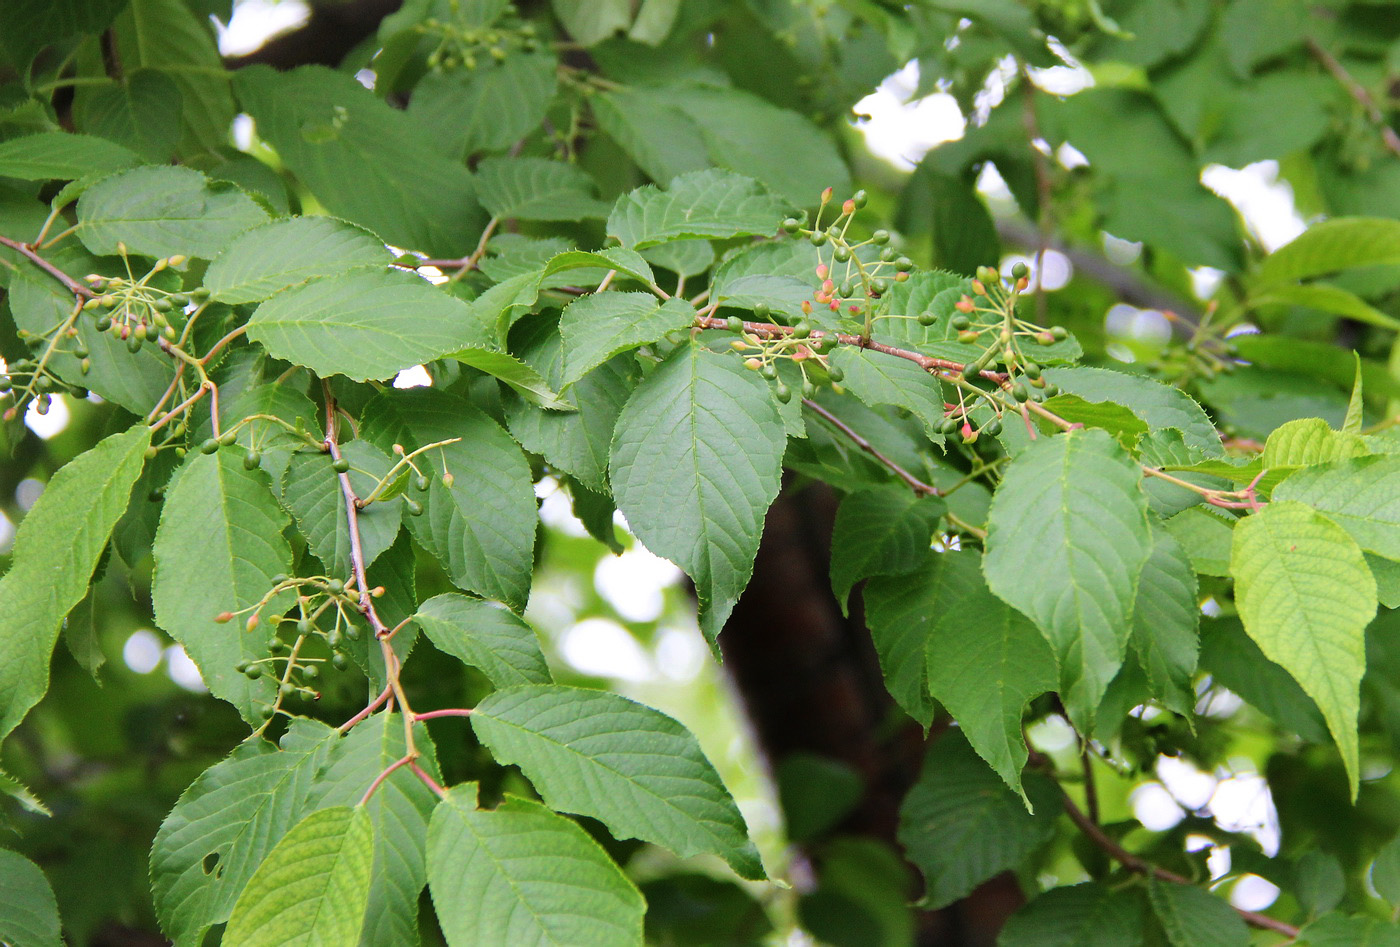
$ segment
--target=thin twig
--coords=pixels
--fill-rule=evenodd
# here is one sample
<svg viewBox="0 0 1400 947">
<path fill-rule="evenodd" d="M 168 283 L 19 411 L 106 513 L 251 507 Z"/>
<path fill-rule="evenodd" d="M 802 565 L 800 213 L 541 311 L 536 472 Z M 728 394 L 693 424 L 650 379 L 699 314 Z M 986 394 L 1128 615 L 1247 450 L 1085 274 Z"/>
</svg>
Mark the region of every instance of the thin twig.
<svg viewBox="0 0 1400 947">
<path fill-rule="evenodd" d="M 890 470 L 917 493 L 929 496 L 940 496 L 941 492 L 934 486 L 919 479 L 876 448 L 873 444 L 826 409 L 810 399 L 803 399 L 803 405 L 821 417 Z"/>
<path fill-rule="evenodd" d="M 368 788 L 359 803 L 362 806 L 367 803 L 373 794 L 386 779 L 395 771 L 404 766 L 413 766 L 414 755 L 405 755 L 388 766 L 378 775 Z"/>
<path fill-rule="evenodd" d="M 1307 42 L 1308 48 L 1315 59 L 1342 85 L 1365 112 L 1369 121 L 1376 125 L 1387 149 L 1396 156 L 1400 156 L 1400 135 L 1390 126 L 1381 110 L 1367 89 L 1354 79 L 1341 63 L 1314 38 L 1308 37 Z"/>
<path fill-rule="evenodd" d="M 1149 875 L 1159 880 L 1185 885 L 1194 885 L 1190 879 L 1160 867 L 1128 851 L 1108 835 L 1075 804 L 1066 794 L 1063 799 L 1065 812 L 1071 820 L 1088 839 L 1130 871 L 1140 874 Z M 1248 923 L 1259 928 L 1272 930 L 1291 938 L 1298 938 L 1300 929 L 1264 914 L 1239 908 L 1230 906 Z"/>
<path fill-rule="evenodd" d="M 389 699 L 393 693 L 393 687 L 387 684 L 382 692 L 362 710 L 336 729 L 341 733 L 346 733 L 356 725 L 366 719 Z"/>
<path fill-rule="evenodd" d="M 96 294 L 90 289 L 75 281 L 60 269 L 42 257 L 30 245 L 0 235 L 0 244 L 14 250 L 64 285 L 67 289 L 77 297 L 84 300 L 93 298 Z"/>
<path fill-rule="evenodd" d="M 406 765 L 418 776 L 418 778 L 441 798 L 445 798 L 447 794 L 446 789 L 435 781 L 430 774 L 418 766 L 416 762 L 410 762 Z"/>
<path fill-rule="evenodd" d="M 414 721 L 419 721 L 445 717 L 465 717 L 470 716 L 475 712 L 471 709 L 457 708 L 452 708 L 413 714 Z"/>
<path fill-rule="evenodd" d="M 1096 783 L 1092 768 L 1092 759 L 1088 744 L 1084 742 L 1081 749 L 1081 758 L 1086 807 L 1088 817 L 1096 826 L 1101 821 Z"/>
</svg>

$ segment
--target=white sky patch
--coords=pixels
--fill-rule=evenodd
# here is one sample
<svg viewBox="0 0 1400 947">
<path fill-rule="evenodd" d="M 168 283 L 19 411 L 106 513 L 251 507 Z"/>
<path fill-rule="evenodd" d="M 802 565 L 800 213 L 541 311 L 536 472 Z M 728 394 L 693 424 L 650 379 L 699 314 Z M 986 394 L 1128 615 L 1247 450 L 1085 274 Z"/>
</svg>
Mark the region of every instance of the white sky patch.
<svg viewBox="0 0 1400 947">
<path fill-rule="evenodd" d="M 1121 302 L 1109 308 L 1105 316 L 1105 328 L 1110 335 L 1165 347 L 1170 340 L 1172 332 L 1170 323 L 1161 311 L 1141 309 Z"/>
<path fill-rule="evenodd" d="M 197 693 L 204 693 L 208 690 L 196 665 L 180 645 L 170 645 L 164 652 L 168 675 L 176 684 L 186 690 Z"/>
<path fill-rule="evenodd" d="M 1182 806 L 1193 811 L 1202 809 L 1210 802 L 1219 782 L 1214 776 L 1199 769 L 1189 761 L 1180 757 L 1160 756 L 1155 767 L 1158 777 Z"/>
<path fill-rule="evenodd" d="M 697 628 L 666 627 L 659 631 L 654 648 L 654 658 L 657 668 L 664 677 L 679 683 L 685 683 L 694 680 L 704 668 L 707 655 L 707 648 Z"/>
<path fill-rule="evenodd" d="M 854 105 L 854 113 L 870 117 L 857 124 L 871 153 L 902 169 L 911 170 L 923 156 L 936 145 L 962 138 L 967 124 L 956 101 L 951 95 L 939 92 L 916 99 L 912 98 L 918 87 L 920 74 L 917 62 L 912 61 L 885 79 L 875 91 Z"/>
<path fill-rule="evenodd" d="M 1132 790 L 1129 799 L 1134 815 L 1147 829 L 1154 831 L 1165 831 L 1177 825 L 1185 816 L 1184 811 L 1167 788 L 1156 781 L 1142 784 Z"/>
<path fill-rule="evenodd" d="M 41 496 L 45 487 L 44 483 L 34 478 L 24 478 L 16 486 L 14 495 L 16 503 L 23 511 L 28 512 Z"/>
<path fill-rule="evenodd" d="M 31 403 L 26 411 L 25 422 L 27 427 L 43 440 L 48 440 L 56 436 L 66 429 L 71 419 L 71 412 L 63 396 L 55 395 L 50 397 L 49 407 L 46 413 L 40 415 L 36 403 Z"/>
<path fill-rule="evenodd" d="M 664 590 L 680 581 L 683 574 L 675 565 L 651 553 L 639 544 L 618 556 L 608 556 L 599 561 L 594 574 L 595 589 L 625 620 L 637 622 L 655 621 L 662 613 L 664 606 Z"/>
<path fill-rule="evenodd" d="M 650 660 L 636 639 L 618 623 L 606 618 L 595 617 L 583 620 L 565 630 L 560 641 L 560 652 L 568 663 L 581 673 L 634 682 L 654 680 L 656 673 Z"/>
<path fill-rule="evenodd" d="M 141 629 L 132 633 L 124 643 L 122 652 L 123 660 L 129 669 L 138 674 L 149 674 L 161 663 L 163 655 L 162 641 L 153 631 Z"/>
<path fill-rule="evenodd" d="M 535 485 L 535 495 L 542 500 L 539 513 L 542 521 L 549 527 L 576 538 L 583 538 L 589 535 L 583 523 L 574 515 L 570 498 L 554 477 L 546 476 Z"/>
<path fill-rule="evenodd" d="M 1251 164 L 1242 169 L 1233 169 L 1217 164 L 1208 165 L 1201 174 L 1202 183 L 1236 207 L 1249 230 L 1266 250 L 1272 252 L 1300 235 L 1307 226 L 1295 208 L 1292 187 L 1279 179 L 1279 167 L 1277 161 L 1264 161 Z"/>
<path fill-rule="evenodd" d="M 1073 275 L 1073 266 L 1068 257 L 1058 251 L 1047 249 L 1044 255 L 1043 287 L 1047 292 L 1059 290 L 1068 284 Z M 1009 279 L 1013 268 L 1018 263 L 1024 263 L 1029 271 L 1029 290 L 1035 290 L 1041 278 L 1036 266 L 1035 254 L 1026 255 L 1014 254 L 1003 258 L 1000 269 L 1001 274 Z"/>
<path fill-rule="evenodd" d="M 15 534 L 15 526 L 12 520 L 2 512 L 0 512 L 0 554 L 8 553 Z"/>
<path fill-rule="evenodd" d="M 1280 890 L 1276 885 L 1257 875 L 1246 874 L 1235 883 L 1230 892 L 1229 901 L 1233 906 L 1244 910 L 1261 911 L 1272 905 L 1278 898 Z"/>
<path fill-rule="evenodd" d="M 240 56 L 253 52 L 274 36 L 301 26 L 310 19 L 310 6 L 301 0 L 237 0 L 229 22 L 226 26 L 215 19 L 219 51 L 223 56 Z"/>
<path fill-rule="evenodd" d="M 1240 773 L 1221 781 L 1212 796 L 1209 807 L 1217 823 L 1227 831 L 1245 833 L 1254 837 L 1267 856 L 1272 857 L 1278 853 L 1281 835 L 1277 814 L 1267 782 L 1261 775 L 1254 773 Z"/>
<path fill-rule="evenodd" d="M 402 389 L 431 386 L 432 380 L 426 369 L 422 364 L 399 372 L 393 382 L 393 387 Z"/>
<path fill-rule="evenodd" d="M 1224 271 L 1212 267 L 1202 266 L 1189 270 L 1193 293 L 1198 299 L 1207 300 L 1213 296 L 1224 278 Z"/>
</svg>

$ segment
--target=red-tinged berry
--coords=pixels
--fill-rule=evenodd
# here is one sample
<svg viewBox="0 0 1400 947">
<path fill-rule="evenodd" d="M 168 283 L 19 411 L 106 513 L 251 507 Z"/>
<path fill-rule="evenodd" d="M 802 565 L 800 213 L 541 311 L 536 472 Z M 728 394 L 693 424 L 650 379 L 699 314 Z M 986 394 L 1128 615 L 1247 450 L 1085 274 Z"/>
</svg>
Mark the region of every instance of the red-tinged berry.
<svg viewBox="0 0 1400 947">
<path fill-rule="evenodd" d="M 245 630 L 250 632 L 256 628 L 260 621 L 260 615 L 257 613 L 253 613 L 247 620 L 245 624 Z"/>
<path fill-rule="evenodd" d="M 815 269 L 816 276 L 820 279 L 825 280 L 829 273 L 829 267 L 825 264 L 819 264 Z"/>
<path fill-rule="evenodd" d="M 217 623 L 223 624 L 231 621 L 234 616 L 232 612 L 228 611 L 223 611 L 216 615 L 213 620 Z"/>
<path fill-rule="evenodd" d="M 971 287 L 974 294 L 981 296 L 987 295 L 985 286 L 980 280 L 974 279 L 971 283 Z"/>
<path fill-rule="evenodd" d="M 844 215 L 853 215 L 856 209 L 857 209 L 855 203 L 852 199 L 847 199 L 842 206 L 842 211 Z"/>
<path fill-rule="evenodd" d="M 970 313 L 974 311 L 975 305 L 972 299 L 967 296 L 963 296 L 954 304 L 954 308 L 963 313 Z"/>
</svg>

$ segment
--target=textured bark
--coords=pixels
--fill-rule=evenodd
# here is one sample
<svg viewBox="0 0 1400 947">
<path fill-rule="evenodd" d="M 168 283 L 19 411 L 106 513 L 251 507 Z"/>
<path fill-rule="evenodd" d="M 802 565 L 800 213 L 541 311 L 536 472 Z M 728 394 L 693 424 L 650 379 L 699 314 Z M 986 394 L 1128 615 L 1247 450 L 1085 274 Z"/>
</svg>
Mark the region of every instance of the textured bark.
<svg viewBox="0 0 1400 947">
<path fill-rule="evenodd" d="M 844 763 L 861 776 L 866 792 L 851 814 L 828 835 L 867 835 L 896 847 L 899 805 L 918 774 L 926 743 L 920 728 L 902 715 L 885 688 L 874 647 L 862 619 L 859 594 L 853 598 L 850 618 L 843 617 L 829 582 L 830 541 L 837 503 L 835 492 L 822 484 L 784 492 L 770 509 L 751 582 L 720 637 L 725 666 L 741 696 L 763 752 L 774 770 L 792 753 L 811 753 Z M 1025 902 L 1014 876 L 1004 875 L 987 882 L 960 903 L 918 916 L 918 943 L 923 947 L 991 947 L 1006 918 Z M 821 838 L 803 846 L 819 880 Z M 936 722 L 931 739 L 947 725 Z"/>
</svg>

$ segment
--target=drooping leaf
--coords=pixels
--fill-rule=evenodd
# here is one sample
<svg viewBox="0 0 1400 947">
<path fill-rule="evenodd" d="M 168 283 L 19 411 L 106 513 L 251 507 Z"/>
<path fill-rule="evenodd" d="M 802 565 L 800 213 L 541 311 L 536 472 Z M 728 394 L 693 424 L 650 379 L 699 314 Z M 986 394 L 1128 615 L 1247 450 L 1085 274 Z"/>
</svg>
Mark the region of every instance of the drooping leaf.
<svg viewBox="0 0 1400 947">
<path fill-rule="evenodd" d="M 312 552 L 331 574 L 343 579 L 350 577 L 351 541 L 344 496 L 339 476 L 333 469 L 330 455 L 317 452 L 302 452 L 293 455 L 283 478 L 282 501 L 295 519 Z M 357 512 L 363 564 L 367 567 L 392 545 L 400 529 L 403 506 L 402 499 L 377 499 Z M 362 440 L 354 440 L 340 446 L 342 454 L 351 464 L 348 476 L 356 497 L 362 500 L 370 497 L 379 481 L 393 467 L 393 461 L 375 446 Z"/>
<path fill-rule="evenodd" d="M 268 221 L 267 213 L 237 187 L 208 180 L 203 174 L 190 168 L 169 166 L 139 167 L 107 177 L 88 189 L 78 203 L 78 236 L 90 251 L 99 255 L 117 254 L 121 243 L 132 253 L 160 257 L 184 254 L 213 260 L 236 236 Z"/>
<path fill-rule="evenodd" d="M 932 910 L 947 905 L 971 892 L 978 884 L 1018 864 L 1052 837 L 1060 806 L 1057 790 L 1046 778 L 1033 774 L 1025 780 L 1026 793 L 1035 807 L 1033 813 L 973 751 L 958 730 L 948 730 L 927 753 L 919 780 L 907 795 L 900 809 L 899 841 L 925 878 L 925 892 L 920 904 Z"/>
<path fill-rule="evenodd" d="M 554 9 L 569 34 L 582 46 L 591 46 L 619 32 L 626 31 L 632 23 L 632 4 L 627 0 L 598 0 L 585 4 L 572 3 L 567 0 L 555 0 Z"/>
<path fill-rule="evenodd" d="M 261 723 L 260 708 L 271 702 L 276 687 L 266 674 L 252 681 L 234 668 L 237 663 L 266 657 L 265 638 L 247 633 L 243 628 L 252 608 L 273 587 L 272 576 L 291 573 L 292 553 L 282 531 L 288 520 L 271 494 L 267 473 L 245 470 L 240 450 L 226 446 L 213 454 L 192 453 L 172 481 L 154 542 L 155 571 L 151 589 L 156 622 L 187 650 L 212 694 L 233 703 L 247 722 Z M 291 601 L 289 592 L 277 594 L 261 611 L 264 621 L 281 614 Z M 214 619 L 224 611 L 241 613 L 232 620 L 221 624 Z"/>
<path fill-rule="evenodd" d="M 1187 447 L 1206 457 L 1219 457 L 1224 455 L 1219 436 L 1204 410 L 1183 391 L 1145 376 L 1087 367 L 1049 369 L 1044 376 L 1064 391 L 1078 396 L 1089 402 L 1108 402 L 1126 407 L 1144 421 L 1152 431 L 1172 427 L 1182 432 Z"/>
<path fill-rule="evenodd" d="M 1245 923 L 1226 901 L 1195 885 L 1166 882 L 1149 877 L 1149 899 L 1154 913 L 1171 947 L 1243 947 L 1251 941 Z"/>
<path fill-rule="evenodd" d="M 939 439 L 938 428 L 944 417 L 943 399 L 940 383 L 911 360 L 891 357 L 850 346 L 839 346 L 829 357 L 831 364 L 844 372 L 841 384 L 868 406 L 890 405 L 910 411 L 921 421 L 931 438 Z"/>
<path fill-rule="evenodd" d="M 1293 892 L 1309 915 L 1316 916 L 1334 910 L 1346 894 L 1346 877 L 1344 869 L 1336 856 L 1322 850 L 1314 849 L 1303 854 L 1293 867 Z"/>
<path fill-rule="evenodd" d="M 1349 268 L 1400 263 L 1400 222 L 1391 219 L 1356 217 L 1327 220 L 1310 227 L 1298 237 L 1266 258 L 1256 277 L 1256 285 L 1265 286 L 1324 275 Z"/>
<path fill-rule="evenodd" d="M 1400 455 L 1379 455 L 1342 460 L 1308 468 L 1295 473 L 1275 489 L 1272 499 L 1299 501 L 1317 510 L 1347 531 L 1362 549 L 1392 560 L 1400 559 Z"/>
<path fill-rule="evenodd" d="M 919 566 L 929 549 L 934 531 L 947 506 L 940 498 L 919 495 L 906 488 L 888 486 L 849 494 L 838 508 L 832 535 L 830 572 L 833 591 L 844 612 L 852 586 L 863 578 L 911 572 Z"/>
<path fill-rule="evenodd" d="M 527 400 L 543 408 L 568 413 L 578 410 L 573 403 L 556 392 L 534 368 L 520 361 L 509 354 L 482 347 L 468 347 L 447 353 L 446 357 L 499 379 Z"/>
<path fill-rule="evenodd" d="M 1141 572 L 1133 609 L 1131 645 L 1146 675 L 1152 694 L 1177 713 L 1190 715 L 1195 700 L 1190 680 L 1196 668 L 1198 648 L 1197 629 L 1200 617 L 1195 573 L 1186 554 L 1170 532 L 1154 518 L 1152 529 L 1152 551 Z"/>
<path fill-rule="evenodd" d="M 1360 682 L 1365 669 L 1364 631 L 1377 610 L 1376 584 L 1355 541 L 1341 528 L 1299 501 L 1277 501 L 1237 524 L 1233 541 L 1231 570 L 1236 580 L 1236 602 L 1246 630 L 1269 658 L 1284 667 L 1318 705 L 1339 748 L 1355 798 L 1359 778 L 1357 727 Z"/>
<path fill-rule="evenodd" d="M 719 238 L 749 235 L 765 235 L 775 232 L 784 210 L 783 202 L 767 193 L 753 180 L 727 171 L 710 170 L 690 173 L 672 180 L 665 191 L 647 185 L 620 197 L 608 218 L 606 231 L 628 248 L 639 250 L 673 240 L 703 237 Z"/>
<path fill-rule="evenodd" d="M 1118 947 L 1122 945 L 1140 943 L 1143 935 L 1143 903 L 1129 891 L 1114 891 L 1096 882 L 1091 881 L 1069 886 L 1054 888 L 1039 895 L 1009 918 L 998 939 L 998 947 Z"/>
<path fill-rule="evenodd" d="M 1369 324 L 1391 329 L 1400 328 L 1400 320 L 1368 303 L 1358 295 L 1341 287 L 1321 282 L 1300 284 L 1271 284 L 1257 291 L 1250 301 L 1257 308 L 1298 306 L 1346 317 Z"/>
<path fill-rule="evenodd" d="M 1022 715 L 1029 700 L 1056 687 L 1055 656 L 1039 631 L 1028 619 L 989 593 L 975 552 L 924 553 L 916 572 L 871 579 L 865 592 L 867 620 L 884 668 L 888 687 L 911 714 L 927 724 L 933 708 L 918 716 L 902 693 L 920 693 L 936 699 L 953 715 L 973 748 L 1002 779 L 1029 804 L 1020 776 L 1028 755 L 1022 731 Z"/>
<path fill-rule="evenodd" d="M 1109 683 L 1121 665 L 1131 630 L 1131 617 L 1138 579 L 1151 553 L 1152 540 L 1138 471 L 1118 444 L 1103 431 L 1078 430 L 1037 440 L 1010 463 L 994 496 L 989 514 L 984 571 L 993 593 L 1034 620 L 1051 643 L 1060 663 L 1061 691 L 1073 722 L 1086 728 Z M 1026 556 L 1034 557 L 1034 568 L 1026 569 Z"/>
<path fill-rule="evenodd" d="M 324 377 L 339 373 L 356 381 L 389 378 L 397 372 L 446 355 L 479 341 L 480 335 L 467 321 L 467 305 L 414 275 L 398 272 L 352 272 L 318 279 L 290 288 L 260 305 L 248 322 L 248 335 L 275 356 L 307 367 Z"/>
<path fill-rule="evenodd" d="M 48 689 L 50 659 L 64 618 L 86 595 L 90 580 L 115 525 L 127 507 L 132 488 L 142 469 L 151 431 L 142 424 L 109 437 L 58 470 L 16 530 L 11 567 L 0 582 L 0 601 L 4 602 L 5 620 L 0 625 L 0 646 L 7 657 L 0 664 L 0 739 L 9 733 Z"/>
<path fill-rule="evenodd" d="M 622 354 L 595 368 L 562 393 L 565 403 L 578 409 L 572 412 L 538 410 L 518 399 L 507 403 L 505 413 L 510 433 L 529 451 L 539 454 L 552 466 L 571 475 L 592 491 L 607 492 L 608 452 L 617 419 L 640 374 L 634 357 Z M 519 326 L 512 344 L 527 363 L 538 369 L 550 385 L 562 385 L 564 350 L 556 319 L 542 314 Z"/>
<path fill-rule="evenodd" d="M 360 942 L 361 947 L 418 942 L 418 900 L 427 880 L 425 852 L 429 821 L 439 798 L 412 771 L 402 767 L 390 774 L 363 805 L 373 829 L 374 861 Z M 359 805 L 374 779 L 407 752 L 401 716 L 380 712 L 363 721 L 342 738 L 328 765 L 317 776 L 307 805 L 313 808 Z M 415 726 L 415 748 L 422 754 L 416 763 L 439 780 L 434 746 L 422 722 Z"/>
<path fill-rule="evenodd" d="M 365 809 L 340 806 L 312 812 L 285 834 L 251 878 L 235 906 L 224 937 L 227 943 L 244 947 L 282 947 L 286 945 L 350 945 L 359 941 L 373 863 L 373 827 Z"/>
<path fill-rule="evenodd" d="M 456 586 L 522 609 L 528 596 L 532 571 L 537 511 L 529 468 L 519 448 L 493 420 L 462 398 L 427 387 L 383 393 L 363 409 L 361 436 L 386 452 L 399 443 L 407 452 L 446 439 L 461 439 L 422 455 L 421 465 L 433 472 L 422 516 L 409 516 L 408 523 L 417 541 L 441 562 Z M 443 482 L 443 471 L 452 475 L 451 486 Z"/>
<path fill-rule="evenodd" d="M 1400 835 L 1385 844 L 1377 853 L 1369 869 L 1369 879 L 1376 892 L 1393 905 L 1400 904 Z"/>
<path fill-rule="evenodd" d="M 690 731 L 663 713 L 614 694 L 553 685 L 522 685 L 494 693 L 478 704 L 471 718 L 474 731 L 499 762 L 518 765 L 552 809 L 599 818 L 617 838 L 639 838 L 669 849 L 681 857 L 707 852 L 721 856 L 741 877 L 754 880 L 766 877 L 740 812 Z"/>
<path fill-rule="evenodd" d="M 60 132 L 45 132 L 11 139 L 0 143 L 0 175 L 25 180 L 69 180 L 91 175 L 100 175 L 133 167 L 142 163 L 141 158 L 122 146 L 98 137 Z"/>
<path fill-rule="evenodd" d="M 712 645 L 750 576 L 766 510 L 778 493 L 786 436 L 766 385 L 736 359 L 689 344 L 681 348 L 639 385 L 618 418 L 611 451 L 610 476 L 617 505 L 647 549 L 678 564 L 697 584 L 701 628 Z"/>
<path fill-rule="evenodd" d="M 610 206 L 595 196 L 596 187 L 591 177 L 578 167 L 542 158 L 486 158 L 478 165 L 476 181 L 480 201 L 493 216 L 500 219 L 567 221 L 606 217 Z"/>
<path fill-rule="evenodd" d="M 582 297 L 564 308 L 559 327 L 563 349 L 562 385 L 573 384 L 594 368 L 620 352 L 659 340 L 668 332 L 685 328 L 694 322 L 694 308 L 682 300 L 671 299 L 663 302 L 648 293 L 626 293 L 606 292 Z"/>
<path fill-rule="evenodd" d="M 449 947 L 495 943 L 641 945 L 645 904 L 640 893 L 600 846 L 579 825 L 535 802 L 509 796 L 496 810 L 477 810 L 477 785 L 470 783 L 454 787 L 433 815 L 429 838 L 429 876 L 434 903 Z"/>
<path fill-rule="evenodd" d="M 277 749 L 258 737 L 250 737 L 227 758 L 204 772 L 187 788 L 159 829 L 151 850 L 150 873 L 156 911 L 163 931 L 178 943 L 199 943 L 210 926 L 227 921 L 239 894 L 277 841 L 306 813 L 315 778 L 335 757 L 341 742 L 336 731 L 318 722 L 297 718 Z"/>
<path fill-rule="evenodd" d="M 1328 737 L 1326 724 L 1315 704 L 1288 672 L 1264 655 L 1257 644 L 1248 636 L 1237 618 L 1219 618 L 1206 623 L 1202 629 L 1199 662 L 1202 670 L 1210 674 L 1213 682 L 1227 688 L 1287 730 L 1313 742 L 1325 742 Z"/>
<path fill-rule="evenodd" d="M 454 593 L 445 593 L 424 601 L 414 616 L 414 620 L 438 649 L 483 672 L 497 689 L 521 684 L 551 684 L 552 679 L 534 631 L 525 621 L 506 609 L 485 601 Z"/>
<path fill-rule="evenodd" d="M 19 854 L 5 849 L 0 849 L 0 941 L 13 947 L 61 947 L 60 924 L 57 903 L 51 886 L 39 867 Z"/>
<path fill-rule="evenodd" d="M 1128 408 L 1114 402 L 1091 402 L 1071 393 L 1061 393 L 1044 401 L 1045 408 L 1066 421 L 1104 430 L 1113 435 L 1126 449 L 1133 450 L 1141 437 L 1148 434 L 1148 425 Z M 1041 432 L 1048 434 L 1054 433 L 1054 425 L 1039 417 Z"/>
<path fill-rule="evenodd" d="M 356 269 L 381 267 L 388 261 L 388 253 L 379 239 L 360 227 L 327 217 L 293 217 L 272 222 L 241 234 L 210 265 L 204 277 L 204 285 L 216 300 L 232 304 L 261 301 L 286 288 L 320 277 L 336 276 Z"/>
<path fill-rule="evenodd" d="M 472 176 L 440 137 L 408 114 L 390 107 L 349 75 L 312 65 L 280 73 L 260 64 L 238 70 L 233 81 L 242 107 L 255 119 L 259 136 L 275 148 L 279 157 L 330 213 L 370 229 L 392 245 L 440 256 L 464 256 L 475 246 L 486 220 L 475 200 Z"/>
<path fill-rule="evenodd" d="M 1260 460 L 1263 467 L 1272 468 L 1318 464 L 1363 456 L 1369 453 L 1360 435 L 1333 430 L 1325 421 L 1319 418 L 1301 418 L 1289 421 L 1275 429 L 1269 436 Z"/>
</svg>

